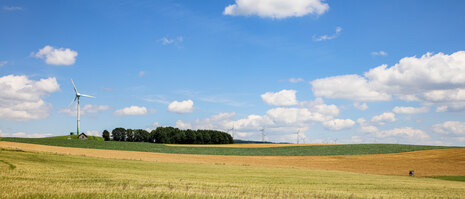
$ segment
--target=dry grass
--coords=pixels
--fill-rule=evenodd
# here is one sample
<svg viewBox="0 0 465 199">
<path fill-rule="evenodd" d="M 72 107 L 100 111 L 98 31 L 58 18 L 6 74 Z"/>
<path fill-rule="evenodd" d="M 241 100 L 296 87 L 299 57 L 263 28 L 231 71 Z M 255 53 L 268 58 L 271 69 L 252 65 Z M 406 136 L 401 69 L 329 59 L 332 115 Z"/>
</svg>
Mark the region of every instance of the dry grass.
<svg viewBox="0 0 465 199">
<path fill-rule="evenodd" d="M 289 168 L 298 168 L 324 170 L 332 170 L 372 174 L 403 175 L 408 175 L 408 170 L 415 170 L 416 176 L 465 176 L 465 148 L 441 149 L 389 154 L 365 155 L 329 156 L 236 156 L 202 155 L 172 154 L 144 152 L 124 151 L 61 147 L 0 141 L 0 147 L 5 148 L 18 149 L 27 151 L 50 152 L 54 153 L 106 158 L 152 161 L 162 162 L 185 163 L 196 163 L 219 164 L 247 166 L 259 166 Z"/>
<path fill-rule="evenodd" d="M 427 178 L 415 178 L 403 176 L 395 176 L 362 174 L 345 172 L 302 169 L 242 166 L 215 164 L 171 163 L 127 160 L 107 159 L 36 152 L 25 152 L 14 150 L 0 150 L 0 160 L 5 161 L 0 164 L 0 198 L 150 198 L 397 198 L 463 198 L 465 194 L 465 183 Z M 13 169 L 9 168 L 6 162 L 17 167 Z M 92 152 L 100 153 L 107 152 L 103 150 L 96 150 Z"/>
</svg>

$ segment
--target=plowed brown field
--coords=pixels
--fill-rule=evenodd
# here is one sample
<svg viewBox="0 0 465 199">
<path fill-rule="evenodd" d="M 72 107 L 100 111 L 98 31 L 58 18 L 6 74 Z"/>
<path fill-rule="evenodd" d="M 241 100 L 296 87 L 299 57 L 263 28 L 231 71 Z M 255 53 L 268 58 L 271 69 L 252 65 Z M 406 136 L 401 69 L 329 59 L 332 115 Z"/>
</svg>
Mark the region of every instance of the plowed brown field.
<svg viewBox="0 0 465 199">
<path fill-rule="evenodd" d="M 92 149 L 61 147 L 0 141 L 0 148 L 9 148 L 30 151 L 47 152 L 63 154 L 88 156 L 92 157 L 124 159 L 167 162 L 188 163 L 225 164 L 236 165 L 298 168 L 324 170 L 333 170 L 362 173 L 396 175 L 408 175 L 408 170 L 415 170 L 416 176 L 465 176 L 465 148 L 461 148 L 430 150 L 388 154 L 366 155 L 326 156 L 237 156 L 203 155 L 174 154 L 112 150 Z"/>
</svg>

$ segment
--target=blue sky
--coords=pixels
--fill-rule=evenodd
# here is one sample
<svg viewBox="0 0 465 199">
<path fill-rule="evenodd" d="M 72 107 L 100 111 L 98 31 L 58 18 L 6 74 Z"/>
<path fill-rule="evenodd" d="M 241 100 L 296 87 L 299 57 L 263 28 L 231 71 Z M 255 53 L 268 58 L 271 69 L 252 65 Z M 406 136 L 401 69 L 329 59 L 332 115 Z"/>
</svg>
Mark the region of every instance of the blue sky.
<svg viewBox="0 0 465 199">
<path fill-rule="evenodd" d="M 463 1 L 330 1 L 308 0 L 142 1 L 15 1 L 0 0 L 0 7 L 0 110 L 0 132 L 2 136 L 36 137 L 66 134 L 76 129 L 76 118 L 73 106 L 67 107 L 75 95 L 70 79 L 74 80 L 79 91 L 98 98 L 81 98 L 81 130 L 95 136 L 105 129 L 111 130 L 116 127 L 152 129 L 158 126 L 175 126 L 181 128 L 206 128 L 226 131 L 234 127 L 235 139 L 261 140 L 259 129 L 265 128 L 267 141 L 290 142 L 323 143 L 368 143 L 372 142 L 447 145 L 465 145 L 465 51 L 465 18 Z"/>
</svg>

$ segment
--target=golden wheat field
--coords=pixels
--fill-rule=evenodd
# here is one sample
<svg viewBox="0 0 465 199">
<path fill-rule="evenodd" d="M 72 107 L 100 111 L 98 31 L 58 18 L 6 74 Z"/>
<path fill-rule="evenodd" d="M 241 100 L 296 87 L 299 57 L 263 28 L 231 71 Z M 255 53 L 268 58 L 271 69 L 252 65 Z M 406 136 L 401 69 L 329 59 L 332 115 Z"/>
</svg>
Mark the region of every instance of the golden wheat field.
<svg viewBox="0 0 465 199">
<path fill-rule="evenodd" d="M 324 156 L 241 156 L 207 155 L 171 154 L 160 153 L 93 149 L 62 147 L 10 142 L 0 142 L 0 147 L 27 151 L 48 152 L 60 154 L 78 155 L 102 158 L 137 160 L 160 162 L 183 163 L 224 164 L 228 165 L 276 167 L 283 168 L 297 168 L 323 170 L 331 170 L 371 174 L 396 175 L 408 175 L 408 170 L 415 170 L 416 176 L 465 176 L 465 148 L 460 148 L 429 150 L 400 153 L 369 155 Z"/>
<path fill-rule="evenodd" d="M 18 150 L 0 149 L 0 198 L 141 198 L 353 198 L 462 198 L 465 194 L 465 183 L 461 182 L 427 178 L 402 176 L 364 174 L 338 171 L 329 171 L 293 168 L 280 168 L 253 166 L 240 166 L 217 164 L 179 163 L 110 159 L 39 152 L 30 152 Z"/>
</svg>

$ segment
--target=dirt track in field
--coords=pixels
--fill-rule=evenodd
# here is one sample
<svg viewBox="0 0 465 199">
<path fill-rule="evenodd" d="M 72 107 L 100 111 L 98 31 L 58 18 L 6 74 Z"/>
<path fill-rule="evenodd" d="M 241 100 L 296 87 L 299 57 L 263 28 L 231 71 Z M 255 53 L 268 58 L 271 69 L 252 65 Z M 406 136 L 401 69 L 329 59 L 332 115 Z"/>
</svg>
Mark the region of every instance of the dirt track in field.
<svg viewBox="0 0 465 199">
<path fill-rule="evenodd" d="M 110 150 L 75 148 L 8 142 L 0 141 L 0 148 L 20 149 L 26 151 L 33 151 L 85 156 L 103 158 L 110 158 L 132 160 L 138 160 L 164 162 L 189 163 L 224 164 L 246 166 L 260 166 L 290 168 L 298 168 L 324 170 L 334 170 L 361 173 L 396 175 L 408 175 L 408 170 L 415 170 L 415 176 L 465 176 L 465 148 L 443 149 L 419 151 L 400 153 L 369 155 L 324 156 L 239 156 L 205 155 L 174 154 Z"/>
</svg>

